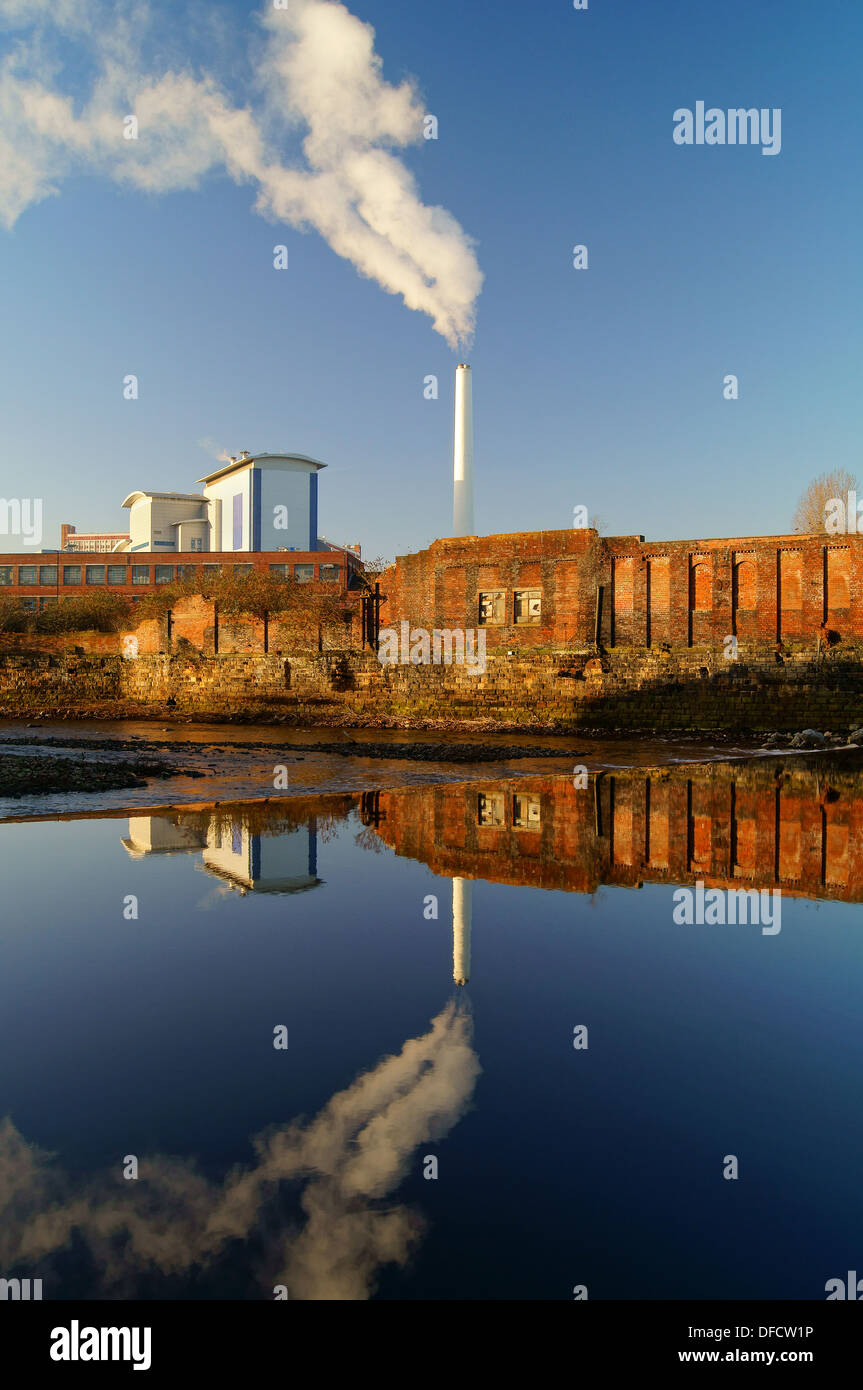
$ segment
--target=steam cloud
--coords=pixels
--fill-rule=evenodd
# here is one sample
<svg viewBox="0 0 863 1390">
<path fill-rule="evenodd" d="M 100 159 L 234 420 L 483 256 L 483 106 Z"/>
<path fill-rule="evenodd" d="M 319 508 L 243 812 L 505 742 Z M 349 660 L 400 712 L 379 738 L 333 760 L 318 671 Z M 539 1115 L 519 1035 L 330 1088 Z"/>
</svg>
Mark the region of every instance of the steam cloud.
<svg viewBox="0 0 863 1390">
<path fill-rule="evenodd" d="M 383 78 L 373 30 L 334 0 L 291 0 L 287 9 L 268 8 L 261 17 L 265 44 L 255 61 L 254 106 L 234 107 L 213 75 L 178 71 L 147 72 L 140 57 L 147 7 L 107 7 L 103 0 L 0 0 L 0 27 L 12 28 L 16 41 L 0 65 L 0 220 L 10 229 L 26 209 L 58 191 L 61 180 L 74 172 L 96 173 L 155 194 L 198 187 L 206 174 L 219 170 L 256 188 L 255 211 L 302 229 L 314 229 L 363 275 L 431 318 L 437 331 L 453 346 L 471 339 L 482 278 L 471 239 L 446 209 L 422 204 L 414 177 L 394 151 L 421 142 L 424 110 L 412 81 L 389 85 Z M 61 58 L 69 48 L 96 70 L 84 102 L 60 89 Z M 301 161 L 286 162 L 277 142 L 295 128 L 305 128 Z M 130 114 L 138 119 L 138 139 L 123 138 L 123 120 Z"/>
<path fill-rule="evenodd" d="M 465 1005 L 450 1003 L 433 1021 L 426 1035 L 407 1041 L 399 1055 L 388 1057 L 339 1094 L 307 1125 L 293 1124 L 255 1140 L 256 1163 L 230 1173 L 221 1185 L 210 1182 L 184 1161 L 161 1157 L 141 1160 L 139 1180 L 124 1180 L 118 1175 L 74 1183 L 42 1152 L 25 1140 L 8 1118 L 0 1123 L 0 1267 L 8 1277 L 15 1267 L 46 1280 L 45 1297 L 61 1294 L 43 1265 L 76 1241 L 84 1242 L 100 1275 L 100 1296 L 132 1296 L 142 1274 L 181 1275 L 212 1264 L 233 1242 L 248 1240 L 264 1252 L 258 1277 L 267 1297 L 276 1284 L 286 1284 L 291 1299 L 368 1299 L 383 1264 L 405 1265 L 424 1230 L 420 1215 L 404 1205 L 378 1204 L 405 1178 L 418 1145 L 443 1138 L 468 1109 L 480 1068 L 473 1046 L 471 1017 Z M 271 1212 L 272 1197 L 283 1180 L 305 1181 L 300 1202 L 306 1221 L 297 1231 L 286 1231 Z"/>
</svg>

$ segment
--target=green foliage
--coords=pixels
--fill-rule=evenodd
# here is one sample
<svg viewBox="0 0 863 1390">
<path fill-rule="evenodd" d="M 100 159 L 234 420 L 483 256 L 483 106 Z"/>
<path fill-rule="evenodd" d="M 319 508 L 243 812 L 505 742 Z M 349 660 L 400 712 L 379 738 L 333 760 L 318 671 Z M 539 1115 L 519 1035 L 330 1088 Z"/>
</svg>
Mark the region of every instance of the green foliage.
<svg viewBox="0 0 863 1390">
<path fill-rule="evenodd" d="M 124 596 L 105 592 L 95 591 L 91 594 L 71 596 L 47 607 L 36 615 L 31 615 L 33 630 L 39 633 L 58 633 L 82 631 L 115 632 L 128 626 L 132 605 Z"/>
<path fill-rule="evenodd" d="M 0 595 L 0 632 L 17 633 L 28 631 L 33 615 L 25 612 L 18 599 L 10 595 Z"/>
</svg>

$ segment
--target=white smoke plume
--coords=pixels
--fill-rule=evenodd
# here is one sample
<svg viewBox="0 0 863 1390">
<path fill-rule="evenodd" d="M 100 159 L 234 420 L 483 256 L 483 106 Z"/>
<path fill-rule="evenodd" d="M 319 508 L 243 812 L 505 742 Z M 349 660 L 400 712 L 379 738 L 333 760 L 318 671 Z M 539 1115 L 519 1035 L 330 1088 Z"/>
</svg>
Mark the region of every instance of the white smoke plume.
<svg viewBox="0 0 863 1390">
<path fill-rule="evenodd" d="M 8 29 L 12 42 L 0 65 L 0 221 L 10 229 L 25 210 L 58 191 L 63 179 L 74 173 L 94 173 L 155 194 L 198 187 L 205 175 L 219 171 L 256 189 L 255 211 L 300 229 L 314 229 L 361 274 L 432 319 L 435 329 L 453 346 L 471 339 L 482 278 L 471 239 L 446 209 L 422 203 L 415 179 L 397 152 L 422 142 L 424 109 L 413 82 L 386 83 L 374 45 L 375 31 L 334 0 L 292 0 L 284 10 L 269 6 L 262 15 L 263 46 L 253 52 L 254 82 L 243 86 L 248 105 L 233 104 L 214 74 L 147 66 L 140 56 L 149 18 L 146 5 L 109 5 L 103 0 L 0 0 L 0 29 Z M 70 51 L 95 71 L 85 95 L 62 85 Z M 124 138 L 124 119 L 132 114 L 138 121 L 137 139 Z M 279 146 L 296 140 L 303 130 L 302 149 L 287 159 Z"/>
</svg>

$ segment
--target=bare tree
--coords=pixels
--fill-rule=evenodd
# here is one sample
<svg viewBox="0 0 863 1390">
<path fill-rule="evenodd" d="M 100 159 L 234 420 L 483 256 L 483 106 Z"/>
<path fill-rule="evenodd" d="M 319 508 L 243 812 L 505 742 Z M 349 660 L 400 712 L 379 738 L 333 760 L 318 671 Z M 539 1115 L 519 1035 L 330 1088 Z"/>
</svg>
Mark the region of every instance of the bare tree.
<svg viewBox="0 0 863 1390">
<path fill-rule="evenodd" d="M 794 533 L 818 534 L 827 532 L 828 504 L 836 499 L 846 502 L 848 493 L 857 490 L 857 478 L 845 470 L 839 469 L 822 473 L 811 482 L 800 498 L 792 522 Z"/>
</svg>

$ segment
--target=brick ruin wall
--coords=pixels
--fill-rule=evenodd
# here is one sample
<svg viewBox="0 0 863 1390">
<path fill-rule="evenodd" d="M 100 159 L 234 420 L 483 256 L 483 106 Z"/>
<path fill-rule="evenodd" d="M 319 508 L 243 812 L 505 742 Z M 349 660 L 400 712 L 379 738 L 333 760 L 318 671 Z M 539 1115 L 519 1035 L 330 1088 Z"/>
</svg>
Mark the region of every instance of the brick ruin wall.
<svg viewBox="0 0 863 1390">
<path fill-rule="evenodd" d="M 134 634 L 69 634 L 56 638 L 5 638 L 0 649 L 0 700 L 4 713 L 120 698 L 142 704 L 170 699 L 187 711 L 269 711 L 312 722 L 325 716 L 361 723 L 483 719 L 514 727 L 787 731 L 809 726 L 841 732 L 863 724 L 863 538 L 810 536 L 644 544 L 638 537 L 602 539 L 595 532 L 576 530 L 437 542 L 417 555 L 402 557 L 383 577 L 382 625 L 475 630 L 479 594 L 500 592 L 506 621 L 485 625 L 488 653 L 484 672 L 456 665 L 381 665 L 374 653 L 353 647 L 348 632 L 317 634 L 298 635 L 279 620 L 216 621 L 212 605 L 201 599 L 184 600 L 168 618 L 142 623 Z M 539 610 L 533 623 L 514 622 L 516 591 L 539 593 Z M 728 658 L 728 637 L 737 638 L 737 660 Z M 133 636 L 136 655 L 122 656 Z"/>
<path fill-rule="evenodd" d="M 418 554 L 399 557 L 383 577 L 382 624 L 395 627 L 402 619 L 424 629 L 478 628 L 480 595 L 500 595 L 502 620 L 485 623 L 487 647 L 582 649 L 597 643 L 604 648 L 681 649 L 722 645 L 732 635 L 749 652 L 782 644 L 811 652 L 828 633 L 830 643 L 863 648 L 863 536 L 786 536 L 645 543 L 640 537 L 603 538 L 589 529 L 440 540 Z M 536 593 L 540 610 L 531 620 L 516 621 L 516 595 Z"/>
</svg>

